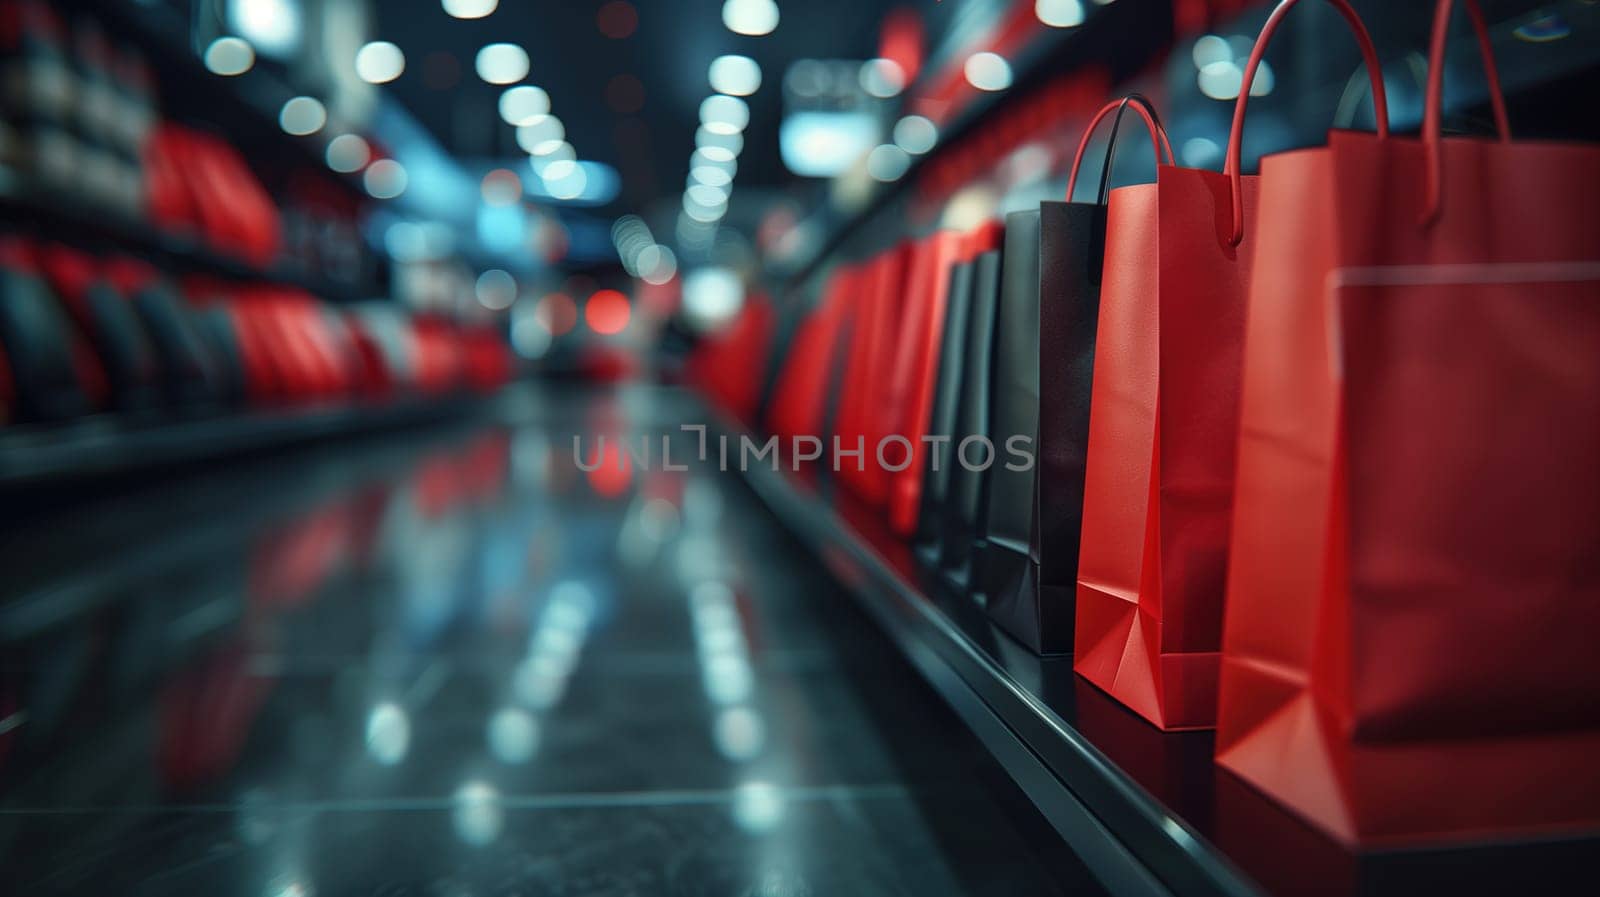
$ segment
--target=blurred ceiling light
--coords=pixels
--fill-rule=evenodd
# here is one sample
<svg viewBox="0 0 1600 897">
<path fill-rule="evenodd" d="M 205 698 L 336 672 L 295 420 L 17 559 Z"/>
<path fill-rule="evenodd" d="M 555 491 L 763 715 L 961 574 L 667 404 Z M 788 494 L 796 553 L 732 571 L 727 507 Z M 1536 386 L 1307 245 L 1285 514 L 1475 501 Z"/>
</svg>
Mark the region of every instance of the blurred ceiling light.
<svg viewBox="0 0 1600 897">
<path fill-rule="evenodd" d="M 361 170 L 370 159 L 371 155 L 369 146 L 363 138 L 352 134 L 342 134 L 332 139 L 326 150 L 326 162 L 332 170 L 342 173 L 351 173 Z"/>
<path fill-rule="evenodd" d="M 713 61 L 708 71 L 709 83 L 713 89 L 724 94 L 736 96 L 747 96 L 757 92 L 762 82 L 762 74 L 759 64 L 749 57 L 740 55 L 723 55 Z"/>
<path fill-rule="evenodd" d="M 893 128 L 893 137 L 895 144 L 910 154 L 919 155 L 930 151 L 937 143 L 937 126 L 929 119 L 920 115 L 909 115 L 900 119 Z"/>
<path fill-rule="evenodd" d="M 1036 0 L 1035 11 L 1040 21 L 1047 26 L 1059 28 L 1073 27 L 1083 24 L 1085 16 L 1081 0 Z"/>
<path fill-rule="evenodd" d="M 698 183 L 687 188 L 685 194 L 686 198 L 699 205 L 709 209 L 724 206 L 728 202 L 729 194 L 726 189 Z"/>
<path fill-rule="evenodd" d="M 542 145 L 538 148 L 545 151 L 530 156 L 530 164 L 534 171 L 543 179 L 546 175 L 549 167 L 560 163 L 576 161 L 576 154 L 574 149 L 570 144 L 560 141 L 551 145 Z"/>
<path fill-rule="evenodd" d="M 694 221 L 703 224 L 710 224 L 720 221 L 726 213 L 726 206 L 724 205 L 713 208 L 703 206 L 686 197 L 684 204 L 684 214 Z"/>
<path fill-rule="evenodd" d="M 1222 149 L 1215 140 L 1203 137 L 1197 137 L 1186 140 L 1183 144 L 1180 152 L 1182 164 L 1195 168 L 1212 168 L 1222 159 Z"/>
<path fill-rule="evenodd" d="M 476 72 L 482 80 L 490 84 L 503 85 L 512 84 L 525 78 L 528 74 L 530 66 L 529 56 L 523 48 L 515 44 L 507 43 L 493 43 L 483 47 L 478 51 L 475 62 Z"/>
<path fill-rule="evenodd" d="M 786 167 L 795 174 L 805 177 L 833 177 L 849 169 L 878 139 L 880 126 L 876 117 L 862 112 L 819 112 L 809 111 L 792 113 L 786 117 L 780 126 L 779 139 L 781 156 Z"/>
<path fill-rule="evenodd" d="M 639 254 L 636 264 L 641 278 L 652 285 L 663 285 L 670 282 L 677 273 L 677 257 L 669 247 L 657 243 L 647 247 Z"/>
<path fill-rule="evenodd" d="M 550 141 L 561 141 L 565 135 L 565 129 L 560 119 L 552 115 L 545 114 L 537 116 L 518 126 L 516 137 L 519 146 L 526 152 L 533 153 L 535 148 Z"/>
<path fill-rule="evenodd" d="M 732 183 L 733 177 L 729 172 L 722 168 L 708 165 L 690 168 L 690 178 L 695 182 L 715 188 L 725 187 Z"/>
<path fill-rule="evenodd" d="M 372 84 L 381 84 L 393 81 L 403 73 L 405 66 L 405 58 L 401 49 L 395 43 L 384 41 L 375 41 L 367 44 L 360 48 L 355 57 L 355 70 L 362 80 Z"/>
<path fill-rule="evenodd" d="M 770 33 L 779 25 L 780 13 L 777 4 L 772 0 L 726 0 L 722 12 L 723 21 L 727 28 L 736 33 L 749 36 L 762 36 Z"/>
<path fill-rule="evenodd" d="M 724 147 L 716 146 L 700 147 L 695 151 L 708 161 L 720 163 L 734 164 L 736 156 L 733 152 Z"/>
<path fill-rule="evenodd" d="M 579 168 L 575 160 L 565 159 L 551 160 L 541 172 L 541 176 L 547 183 L 553 180 L 559 180 L 569 176 Z"/>
<path fill-rule="evenodd" d="M 744 141 L 741 133 L 726 134 L 716 132 L 702 126 L 696 131 L 696 146 L 711 158 L 724 158 L 728 161 L 732 161 L 742 152 Z"/>
<path fill-rule="evenodd" d="M 550 112 L 550 99 L 546 91 L 536 86 L 524 85 L 510 88 L 503 92 L 499 101 L 499 111 L 502 119 L 511 125 L 521 127 L 533 123 Z"/>
<path fill-rule="evenodd" d="M 1009 63 L 1001 56 L 992 52 L 985 51 L 972 54 L 964 64 L 964 75 L 971 85 L 983 91 L 1001 91 L 1010 87 L 1012 82 L 1012 73 Z"/>
<path fill-rule="evenodd" d="M 645 247 L 654 245 L 655 241 L 652 233 L 641 217 L 635 214 L 620 216 L 613 224 L 611 231 L 613 242 L 625 270 L 632 276 L 638 273 L 636 262 L 637 256 Z"/>
<path fill-rule="evenodd" d="M 521 199 L 523 191 L 521 179 L 511 170 L 502 168 L 491 171 L 483 179 L 480 186 L 481 194 L 485 203 L 495 206 L 513 205 Z"/>
<path fill-rule="evenodd" d="M 582 197 L 588 185 L 588 175 L 584 166 L 574 161 L 563 160 L 549 164 L 542 176 L 545 188 L 553 198 L 563 200 L 573 200 Z"/>
<path fill-rule="evenodd" d="M 895 144 L 884 144 L 876 147 L 869 153 L 867 160 L 867 170 L 869 175 L 876 180 L 886 182 L 897 180 L 905 174 L 909 168 L 911 158 L 905 150 Z"/>
<path fill-rule="evenodd" d="M 1218 62 L 1229 62 L 1233 60 L 1233 52 L 1226 39 L 1218 35 L 1208 34 L 1196 40 L 1191 52 L 1192 58 L 1197 70 L 1203 69 L 1207 65 Z"/>
<path fill-rule="evenodd" d="M 368 166 L 364 174 L 364 185 L 369 195 L 379 199 L 392 199 L 404 193 L 408 182 L 407 173 L 403 166 L 393 159 L 379 159 Z"/>
<path fill-rule="evenodd" d="M 496 10 L 498 5 L 498 0 L 442 0 L 442 5 L 445 12 L 451 16 L 460 19 L 478 19 L 488 16 Z"/>
<path fill-rule="evenodd" d="M 1198 71 L 1197 80 L 1199 88 L 1204 95 L 1210 98 L 1221 101 L 1233 100 L 1238 96 L 1242 83 L 1243 74 L 1239 66 L 1231 59 L 1208 63 Z"/>
<path fill-rule="evenodd" d="M 255 54 L 251 45 L 246 41 L 237 37 L 228 36 L 216 39 L 206 49 L 204 56 L 205 66 L 213 73 L 225 76 L 234 76 L 242 74 L 253 67 L 255 60 Z"/>
<path fill-rule="evenodd" d="M 742 132 L 749 120 L 749 106 L 742 100 L 736 97 L 718 94 L 705 98 L 700 107 L 700 118 L 705 129 L 715 134 L 733 135 Z"/>
<path fill-rule="evenodd" d="M 265 55 L 282 57 L 292 54 L 299 46 L 301 38 L 301 12 L 297 0 L 229 0 L 226 19 L 230 30 L 251 43 Z"/>
<path fill-rule="evenodd" d="M 584 306 L 584 320 L 589 329 L 602 335 L 616 335 L 627 329 L 631 316 L 631 306 L 626 296 L 617 290 L 603 289 L 592 294 Z"/>
<path fill-rule="evenodd" d="M 688 323 L 697 330 L 704 331 L 714 329 L 733 317 L 742 306 L 745 298 L 743 284 L 738 274 L 728 267 L 702 267 L 686 273 L 683 283 L 683 309 Z"/>
<path fill-rule="evenodd" d="M 730 177 L 737 172 L 737 161 L 721 152 L 713 152 L 714 148 L 702 148 L 697 150 L 691 155 L 690 162 L 691 171 L 697 168 L 710 167 L 726 172 Z"/>
<path fill-rule="evenodd" d="M 483 307 L 492 310 L 503 310 L 510 307 L 515 300 L 518 288 L 515 279 L 509 272 L 499 269 L 490 269 L 482 273 L 476 281 L 475 290 L 476 298 Z"/>
<path fill-rule="evenodd" d="M 891 60 L 880 58 L 864 61 L 859 71 L 859 80 L 862 90 L 872 96 L 880 98 L 891 98 L 901 93 L 905 86 L 905 74 L 899 65 Z"/>
<path fill-rule="evenodd" d="M 285 132 L 298 136 L 306 136 L 320 131 L 327 121 L 327 114 L 325 106 L 315 98 L 307 96 L 298 96 L 292 98 L 285 103 L 280 112 L 279 123 Z"/>
</svg>

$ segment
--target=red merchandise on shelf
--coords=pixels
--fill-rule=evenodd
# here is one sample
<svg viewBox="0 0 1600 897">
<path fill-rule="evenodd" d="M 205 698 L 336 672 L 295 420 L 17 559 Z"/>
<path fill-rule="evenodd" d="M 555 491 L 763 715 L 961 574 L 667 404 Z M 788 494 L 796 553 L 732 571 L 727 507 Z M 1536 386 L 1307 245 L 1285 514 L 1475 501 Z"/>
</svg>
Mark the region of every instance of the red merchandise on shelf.
<svg viewBox="0 0 1600 897">
<path fill-rule="evenodd" d="M 169 123 L 158 128 L 149 140 L 146 152 L 147 203 L 150 216 L 162 229 L 201 236 L 213 249 L 238 257 L 265 269 L 278 257 L 282 239 L 279 210 L 239 153 L 222 139 Z"/>
<path fill-rule="evenodd" d="M 463 370 L 462 350 L 453 326 L 445 319 L 430 316 L 413 319 L 411 326 L 415 348 L 416 368 L 416 383 L 419 390 L 428 394 L 438 394 L 450 391 L 460 383 Z"/>
<path fill-rule="evenodd" d="M 776 313 L 765 296 L 753 295 L 725 328 L 705 338 L 689 359 L 685 374 L 686 381 L 702 392 L 718 407 L 745 422 L 753 422 L 760 403 L 760 395 L 776 323 Z"/>
<path fill-rule="evenodd" d="M 1246 106 L 1241 101 L 1234 113 L 1228 174 L 1171 165 L 1158 166 L 1157 182 L 1112 190 L 1107 213 L 1104 268 L 1095 355 L 1076 600 L 1073 669 L 1162 729 L 1208 728 L 1216 724 L 1217 692 L 1238 440 L 1238 414 L 1251 257 L 1256 251 L 1258 179 L 1238 173 Z M 1380 62 L 1368 30 L 1346 0 L 1328 0 L 1345 19 L 1364 57 L 1382 132 L 1387 133 L 1387 112 Z M 1257 38 L 1254 54 L 1263 54 L 1282 18 L 1298 0 L 1285 0 Z"/>
<path fill-rule="evenodd" d="M 840 481 L 873 506 L 882 506 L 887 499 L 890 468 L 903 463 L 909 448 L 896 440 L 884 445 L 886 438 L 897 435 L 895 407 L 890 403 L 891 379 L 905 303 L 907 262 L 912 252 L 909 242 L 880 253 L 865 263 L 853 305 L 855 312 L 845 356 L 834 431 L 845 451 L 862 450 L 860 459 L 846 458 L 837 465 Z M 878 449 L 883 443 L 883 456 L 881 464 Z"/>
<path fill-rule="evenodd" d="M 463 372 L 466 385 L 475 391 L 486 393 L 506 384 L 512 377 L 514 363 L 507 341 L 497 328 L 480 326 L 462 329 L 461 334 Z"/>
<path fill-rule="evenodd" d="M 823 438 L 824 413 L 843 331 L 850 317 L 850 298 L 856 274 L 850 267 L 841 267 L 830 276 L 820 305 L 809 312 L 796 328 L 767 412 L 767 427 L 770 432 L 787 437 Z"/>
<path fill-rule="evenodd" d="M 895 532 L 908 537 L 916 531 L 927 450 L 923 438 L 929 426 L 943 336 L 951 266 L 967 255 L 973 238 L 957 231 L 939 231 L 922 240 L 912 254 L 906 285 L 906 307 L 885 407 L 895 410 L 899 433 L 912 442 L 911 465 L 891 474 L 889 501 L 890 523 Z"/>
<path fill-rule="evenodd" d="M 1421 140 L 1336 132 L 1327 150 L 1269 155 L 1262 162 L 1259 234 L 1249 311 L 1237 485 L 1216 747 L 1218 763 L 1345 844 L 1375 847 L 1541 836 L 1599 828 L 1600 668 L 1593 641 L 1600 624 L 1600 364 L 1600 145 L 1514 141 L 1478 4 L 1466 3 L 1482 48 L 1498 139 L 1442 137 L 1444 61 L 1451 0 L 1439 0 Z"/>
</svg>

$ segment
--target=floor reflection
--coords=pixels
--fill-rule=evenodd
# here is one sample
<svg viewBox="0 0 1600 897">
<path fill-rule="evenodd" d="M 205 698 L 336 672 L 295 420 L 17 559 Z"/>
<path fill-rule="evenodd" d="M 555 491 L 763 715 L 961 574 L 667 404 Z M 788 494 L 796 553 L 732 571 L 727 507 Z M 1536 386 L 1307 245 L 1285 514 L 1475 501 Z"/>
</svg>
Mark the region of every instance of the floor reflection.
<svg viewBox="0 0 1600 897">
<path fill-rule="evenodd" d="M 666 395 L 546 398 L 529 420 L 385 438 L 213 471 L 79 505 L 3 535 L 0 562 L 12 571 L 0 609 L 0 847 L 10 892 L 292 894 L 1092 894 L 1092 886 L 944 709 L 735 479 L 708 469 L 669 470 L 623 449 L 634 438 L 688 440 Z M 576 433 L 613 435 L 599 468 L 573 452 Z"/>
</svg>

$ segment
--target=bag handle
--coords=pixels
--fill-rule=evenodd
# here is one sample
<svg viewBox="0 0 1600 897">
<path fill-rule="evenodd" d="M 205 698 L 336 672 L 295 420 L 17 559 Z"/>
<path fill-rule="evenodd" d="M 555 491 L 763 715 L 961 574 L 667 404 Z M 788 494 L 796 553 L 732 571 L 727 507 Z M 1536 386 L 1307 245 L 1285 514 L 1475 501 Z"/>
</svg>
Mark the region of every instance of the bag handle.
<svg viewBox="0 0 1600 897">
<path fill-rule="evenodd" d="M 1452 0 L 1438 0 L 1432 30 L 1423 129 L 1423 140 L 1428 158 L 1426 199 L 1421 225 L 1426 228 L 1438 220 L 1442 207 L 1442 119 L 1444 62 L 1450 20 L 1455 4 Z M 1487 26 L 1477 0 L 1465 0 L 1464 5 L 1477 38 L 1485 72 L 1499 143 L 1510 143 L 1511 135 L 1505 100 Z"/>
<path fill-rule="evenodd" d="M 1118 133 L 1124 112 L 1131 105 L 1145 123 L 1151 135 L 1154 152 L 1158 165 L 1162 162 L 1164 151 L 1167 164 L 1176 164 L 1168 136 L 1150 100 L 1145 96 L 1135 93 L 1110 102 L 1100 109 L 1086 128 L 1077 148 L 1070 172 L 1066 195 L 1067 201 L 1072 201 L 1080 169 L 1091 138 L 1105 118 L 1113 112 L 1116 114 L 1102 172 L 1098 204 L 1106 204 L 1111 165 L 1115 152 Z"/>
<path fill-rule="evenodd" d="M 1282 0 L 1267 19 L 1254 46 L 1242 79 L 1231 128 L 1228 155 L 1224 173 L 1230 177 L 1232 197 L 1232 228 L 1229 238 L 1229 245 L 1237 247 L 1242 240 L 1244 228 L 1243 207 L 1242 141 L 1246 110 L 1252 85 L 1269 43 L 1283 19 L 1300 0 Z M 1389 137 L 1388 109 L 1380 61 L 1369 33 L 1359 16 L 1346 0 L 1326 0 L 1343 15 L 1358 42 L 1371 83 L 1378 137 Z"/>
</svg>

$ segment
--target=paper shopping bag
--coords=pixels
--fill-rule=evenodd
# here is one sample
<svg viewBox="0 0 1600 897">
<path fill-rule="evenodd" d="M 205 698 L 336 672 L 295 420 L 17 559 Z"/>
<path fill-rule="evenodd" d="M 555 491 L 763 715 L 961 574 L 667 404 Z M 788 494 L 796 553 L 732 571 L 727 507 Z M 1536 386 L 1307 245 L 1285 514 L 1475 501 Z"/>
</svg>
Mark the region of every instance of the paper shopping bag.
<svg viewBox="0 0 1600 897">
<path fill-rule="evenodd" d="M 1442 60 L 1451 1 L 1438 3 L 1423 140 L 1384 140 L 1338 134 L 1325 153 L 1270 156 L 1262 164 L 1259 239 L 1252 279 L 1217 742 L 1218 763 L 1346 844 L 1367 846 L 1518 835 L 1600 826 L 1600 670 L 1593 639 L 1600 626 L 1600 184 L 1600 147 L 1512 142 L 1491 58 L 1487 66 L 1500 139 L 1441 138 Z M 1488 44 L 1475 3 L 1467 3 L 1486 53 Z"/>
</svg>

